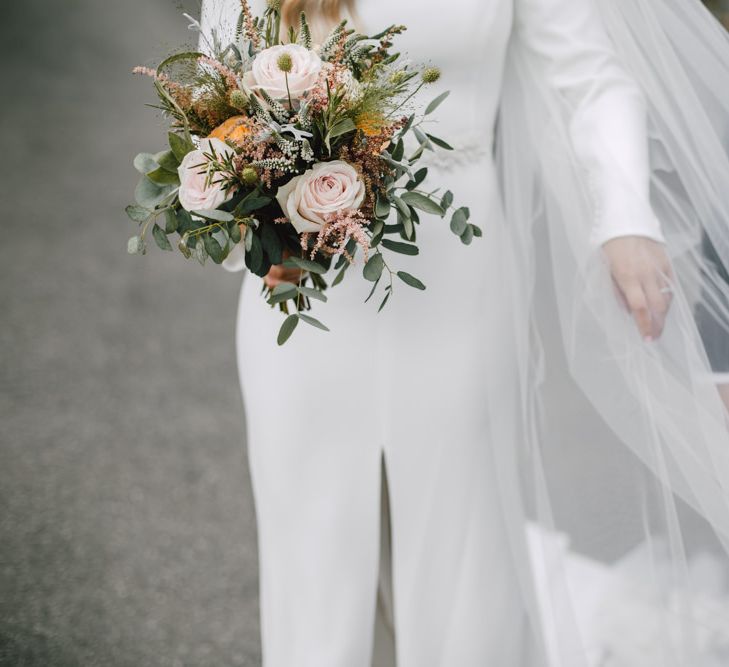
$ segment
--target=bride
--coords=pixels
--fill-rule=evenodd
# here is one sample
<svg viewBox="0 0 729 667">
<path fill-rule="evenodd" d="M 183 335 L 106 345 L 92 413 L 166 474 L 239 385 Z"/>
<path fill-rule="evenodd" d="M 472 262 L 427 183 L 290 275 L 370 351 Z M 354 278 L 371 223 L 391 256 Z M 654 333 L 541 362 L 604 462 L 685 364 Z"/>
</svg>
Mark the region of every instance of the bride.
<svg viewBox="0 0 729 667">
<path fill-rule="evenodd" d="M 248 445 L 259 531 L 263 656 L 266 667 L 366 667 L 371 661 L 380 547 L 380 496 L 385 479 L 389 490 L 393 607 L 397 662 L 400 667 L 665 666 L 698 667 L 729 664 L 727 615 L 729 439 L 726 408 L 721 398 L 729 369 L 729 294 L 724 263 L 729 257 L 729 162 L 722 142 L 729 140 L 729 41 L 696 0 L 363 0 L 280 0 L 284 19 L 295 24 L 302 9 L 323 29 L 345 16 L 367 35 L 396 22 L 409 26 L 400 45 L 408 59 L 440 66 L 450 97 L 439 109 L 442 135 L 456 140 L 455 158 L 431 161 L 428 187 L 455 190 L 485 234 L 467 249 L 435 220 L 421 225 L 417 271 L 429 290 L 395 293 L 396 306 L 377 315 L 364 304 L 364 281 L 349 281 L 332 290 L 327 311 L 331 333 L 300 329 L 283 349 L 274 345 L 279 321 L 259 297 L 260 283 L 251 275 L 242 284 L 237 327 L 238 364 L 247 417 Z M 240 0 L 203 0 L 201 48 L 210 50 L 233 41 Z M 267 283 L 290 278 L 281 267 L 272 268 Z M 239 271 L 243 264 L 231 256 L 225 268 Z"/>
</svg>

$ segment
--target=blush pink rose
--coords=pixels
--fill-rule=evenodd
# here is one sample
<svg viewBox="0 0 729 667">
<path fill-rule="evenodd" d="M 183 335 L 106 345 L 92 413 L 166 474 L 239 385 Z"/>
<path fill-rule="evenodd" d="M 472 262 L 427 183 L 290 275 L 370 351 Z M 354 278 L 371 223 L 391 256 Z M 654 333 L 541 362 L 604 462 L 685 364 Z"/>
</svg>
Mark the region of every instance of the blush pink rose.
<svg viewBox="0 0 729 667">
<path fill-rule="evenodd" d="M 314 88 L 317 82 L 322 65 L 322 61 L 317 53 L 300 45 L 294 44 L 272 46 L 262 51 L 254 59 L 251 70 L 245 73 L 244 82 L 247 87 L 254 91 L 264 89 L 272 98 L 281 100 L 288 99 L 289 93 L 293 101 L 301 99 L 305 93 Z M 282 53 L 286 53 L 290 56 L 292 63 L 291 71 L 287 75 L 279 69 L 278 60 Z M 286 82 L 288 76 L 288 92 Z"/>
<path fill-rule="evenodd" d="M 211 155 L 213 148 L 217 156 L 234 154 L 234 150 L 220 139 L 201 139 L 199 149 L 191 152 L 186 155 L 178 169 L 180 182 L 179 197 L 181 206 L 188 211 L 216 209 L 231 198 L 234 193 L 233 189 L 224 190 L 221 174 L 213 174 L 210 183 L 206 183 L 208 176 L 205 165 L 208 161 L 204 154 Z"/>
<path fill-rule="evenodd" d="M 359 209 L 365 197 L 365 185 L 358 171 L 346 161 L 336 160 L 335 161 L 318 163 L 301 175 L 295 177 L 279 188 L 276 197 L 283 211 L 298 232 L 318 232 L 326 220 L 326 216 L 341 210 Z"/>
</svg>

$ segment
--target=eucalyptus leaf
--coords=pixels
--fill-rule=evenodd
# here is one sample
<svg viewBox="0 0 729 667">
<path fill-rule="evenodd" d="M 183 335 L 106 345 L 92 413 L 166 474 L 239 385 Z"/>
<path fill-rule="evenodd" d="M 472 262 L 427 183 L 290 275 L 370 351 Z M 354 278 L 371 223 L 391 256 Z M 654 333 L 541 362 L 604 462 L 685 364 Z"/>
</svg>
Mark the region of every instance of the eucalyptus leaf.
<svg viewBox="0 0 729 667">
<path fill-rule="evenodd" d="M 479 238 L 483 236 L 483 233 L 480 227 L 472 224 L 471 227 L 473 228 L 473 232 L 475 237 Z"/>
<path fill-rule="evenodd" d="M 385 224 L 380 220 L 376 220 L 371 229 L 372 233 L 372 236 L 370 240 L 370 247 L 372 248 L 376 247 L 382 239 L 385 229 Z"/>
<path fill-rule="evenodd" d="M 401 137 L 397 143 L 391 154 L 392 159 L 397 162 L 399 162 L 402 160 L 404 153 L 404 143 Z"/>
<path fill-rule="evenodd" d="M 424 167 L 415 172 L 412 179 L 405 186 L 407 190 L 411 190 L 421 184 L 426 177 L 428 172 L 428 168 Z"/>
<path fill-rule="evenodd" d="M 341 283 L 344 278 L 345 273 L 350 265 L 348 262 L 345 262 L 335 277 L 332 283 L 333 287 Z"/>
<path fill-rule="evenodd" d="M 310 287 L 304 286 L 299 286 L 295 288 L 299 291 L 298 292 L 310 298 L 324 302 L 328 300 L 325 294 L 322 293 L 322 291 Z"/>
<path fill-rule="evenodd" d="M 242 200 L 235 209 L 235 215 L 238 217 L 242 217 L 267 205 L 273 201 L 268 197 L 259 195 L 255 193 L 251 193 Z"/>
<path fill-rule="evenodd" d="M 377 217 L 386 220 L 389 216 L 391 209 L 391 204 L 389 200 L 388 200 L 380 194 L 378 194 L 376 202 L 375 213 Z"/>
<path fill-rule="evenodd" d="M 159 167 L 152 154 L 146 153 L 139 153 L 134 159 L 133 164 L 135 168 L 140 174 L 145 175 L 150 172 L 153 171 Z"/>
<path fill-rule="evenodd" d="M 474 237 L 473 225 L 467 224 L 466 228 L 464 232 L 461 236 L 461 241 L 466 245 L 470 245 Z"/>
<path fill-rule="evenodd" d="M 449 95 L 450 91 L 445 91 L 432 100 L 427 106 L 424 112 L 424 115 L 428 115 L 437 109 L 440 105 Z"/>
<path fill-rule="evenodd" d="M 283 257 L 283 245 L 273 225 L 274 224 L 267 223 L 261 226 L 261 239 L 263 248 L 265 252 L 272 264 L 281 264 Z"/>
<path fill-rule="evenodd" d="M 388 290 L 388 292 L 385 296 L 378 309 L 378 312 L 382 311 L 382 310 L 385 306 L 387 303 L 392 292 Z"/>
<path fill-rule="evenodd" d="M 147 174 L 147 178 L 159 185 L 179 184 L 179 177 L 177 173 L 172 172 L 160 167 L 160 168 Z"/>
<path fill-rule="evenodd" d="M 143 240 L 140 236 L 133 236 L 128 240 L 127 247 L 127 252 L 130 254 L 144 254 L 146 250 L 145 244 Z"/>
<path fill-rule="evenodd" d="M 298 317 L 305 322 L 315 327 L 325 331 L 330 331 L 328 327 L 327 327 L 317 319 L 307 315 L 303 313 L 298 313 Z"/>
<path fill-rule="evenodd" d="M 454 150 L 452 146 L 443 140 L 435 136 L 430 134 L 426 134 L 430 141 L 441 148 L 447 150 Z"/>
<path fill-rule="evenodd" d="M 155 223 L 152 228 L 152 234 L 155 241 L 159 248 L 166 251 L 172 251 L 173 249 L 164 231 Z"/>
<path fill-rule="evenodd" d="M 169 185 L 158 185 L 145 176 L 140 179 L 135 190 L 135 199 L 138 204 L 143 207 L 152 210 L 159 204 L 175 189 Z"/>
<path fill-rule="evenodd" d="M 288 258 L 283 262 L 283 266 L 290 268 L 299 268 L 310 273 L 321 274 L 326 273 L 326 268 L 314 261 L 298 257 L 293 256 Z"/>
<path fill-rule="evenodd" d="M 450 207 L 453 202 L 454 196 L 452 192 L 449 190 L 444 193 L 444 194 L 441 200 L 440 204 L 443 209 L 446 210 Z"/>
<path fill-rule="evenodd" d="M 178 226 L 178 218 L 176 213 L 173 208 L 169 208 L 164 211 L 165 224 L 164 231 L 168 234 L 173 233 L 177 230 Z"/>
<path fill-rule="evenodd" d="M 251 233 L 246 235 L 246 243 L 250 238 L 250 248 L 248 248 L 245 257 L 246 265 L 255 275 L 265 275 L 262 269 L 264 265 L 263 258 L 263 249 L 260 239 L 257 234 Z"/>
<path fill-rule="evenodd" d="M 454 212 L 451 219 L 450 227 L 453 232 L 460 237 L 465 231 L 467 226 L 468 214 L 466 207 L 461 207 Z"/>
<path fill-rule="evenodd" d="M 204 210 L 196 210 L 192 211 L 192 214 L 205 219 L 220 222 L 229 222 L 234 220 L 234 216 L 230 212 L 213 209 L 206 209 Z"/>
<path fill-rule="evenodd" d="M 203 237 L 205 249 L 210 257 L 216 264 L 220 264 L 224 258 L 223 249 L 213 236 L 209 234 L 205 234 Z"/>
<path fill-rule="evenodd" d="M 158 156 L 157 159 L 158 164 L 164 169 L 168 171 L 172 172 L 176 174 L 180 163 L 173 151 L 166 151 Z"/>
<path fill-rule="evenodd" d="M 404 282 L 408 285 L 417 289 L 421 290 L 425 290 L 426 286 L 419 280 L 410 274 L 406 272 L 402 271 L 398 271 L 397 276 Z"/>
<path fill-rule="evenodd" d="M 179 162 L 182 162 L 185 156 L 195 148 L 193 144 L 183 137 L 171 131 L 168 135 L 169 144 L 172 151 Z"/>
<path fill-rule="evenodd" d="M 130 205 L 125 208 L 126 215 L 134 222 L 142 223 L 146 221 L 152 213 L 152 211 L 138 205 Z"/>
<path fill-rule="evenodd" d="M 412 244 L 395 241 L 388 239 L 382 239 L 381 245 L 385 248 L 394 252 L 407 255 L 414 256 L 419 254 L 419 248 Z"/>
<path fill-rule="evenodd" d="M 406 192 L 401 195 L 402 200 L 415 208 L 425 212 L 443 216 L 444 212 L 440 205 L 429 197 L 419 192 Z"/>
<path fill-rule="evenodd" d="M 292 314 L 285 319 L 278 333 L 277 342 L 279 346 L 284 344 L 289 339 L 299 322 L 299 318 L 296 314 Z"/>
<path fill-rule="evenodd" d="M 382 256 L 380 253 L 376 253 L 369 258 L 363 270 L 363 275 L 366 280 L 376 282 L 380 277 L 384 268 L 384 261 Z"/>
</svg>

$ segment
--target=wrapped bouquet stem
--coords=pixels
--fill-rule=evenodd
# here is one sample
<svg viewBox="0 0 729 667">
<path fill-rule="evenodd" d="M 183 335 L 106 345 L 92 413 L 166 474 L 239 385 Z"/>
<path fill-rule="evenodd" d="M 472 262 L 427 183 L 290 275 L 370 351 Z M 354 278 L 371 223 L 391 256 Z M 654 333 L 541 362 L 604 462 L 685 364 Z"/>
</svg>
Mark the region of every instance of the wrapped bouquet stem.
<svg viewBox="0 0 729 667">
<path fill-rule="evenodd" d="M 442 93 L 421 110 L 415 104 L 417 92 L 440 79 L 438 68 L 411 66 L 391 51 L 392 40 L 406 28 L 395 25 L 371 37 L 357 33 L 342 22 L 316 47 L 303 13 L 298 28 L 283 32 L 277 4 L 272 2 L 262 17 L 254 17 L 244 0 L 234 43 L 223 46 L 214 38 L 210 55 L 187 50 L 170 56 L 155 69 L 139 67 L 134 72 L 151 77 L 159 97 L 159 107 L 171 123 L 166 151 L 138 154 L 134 163 L 141 176 L 133 204 L 126 208 L 130 218 L 139 225 L 139 232 L 129 240 L 128 252 L 145 254 L 149 237 L 164 251 L 177 247 L 184 256 L 205 263 L 208 258 L 216 263 L 240 261 L 253 273 L 264 278 L 275 265 L 299 270 L 297 281 L 279 281 L 263 290 L 266 300 L 285 314 L 278 340 L 283 345 L 300 322 L 323 329 L 327 327 L 309 313 L 314 302 L 326 302 L 326 290 L 342 281 L 357 263 L 365 280 L 372 282 L 371 296 L 379 292 L 380 310 L 388 303 L 396 279 L 414 289 L 426 289 L 418 278 L 397 268 L 396 254 L 418 255 L 417 230 L 422 214 L 448 219 L 451 228 L 464 244 L 481 235 L 481 230 L 469 222 L 469 208 L 455 206 L 452 192 L 422 189 L 428 169 L 417 165 L 425 151 L 452 150 L 446 141 L 426 131 L 424 122 L 448 95 Z"/>
</svg>

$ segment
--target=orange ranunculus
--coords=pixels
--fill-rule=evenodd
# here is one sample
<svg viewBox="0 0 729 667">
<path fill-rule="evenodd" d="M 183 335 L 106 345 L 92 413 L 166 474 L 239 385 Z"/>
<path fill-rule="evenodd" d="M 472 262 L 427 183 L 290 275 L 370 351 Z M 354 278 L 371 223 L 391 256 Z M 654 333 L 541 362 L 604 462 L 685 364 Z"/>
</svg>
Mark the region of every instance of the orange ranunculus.
<svg viewBox="0 0 729 667">
<path fill-rule="evenodd" d="M 227 142 L 231 142 L 234 144 L 238 144 L 250 134 L 249 119 L 247 116 L 239 115 L 230 118 L 224 122 L 210 133 L 209 138 L 216 138 Z"/>
</svg>

